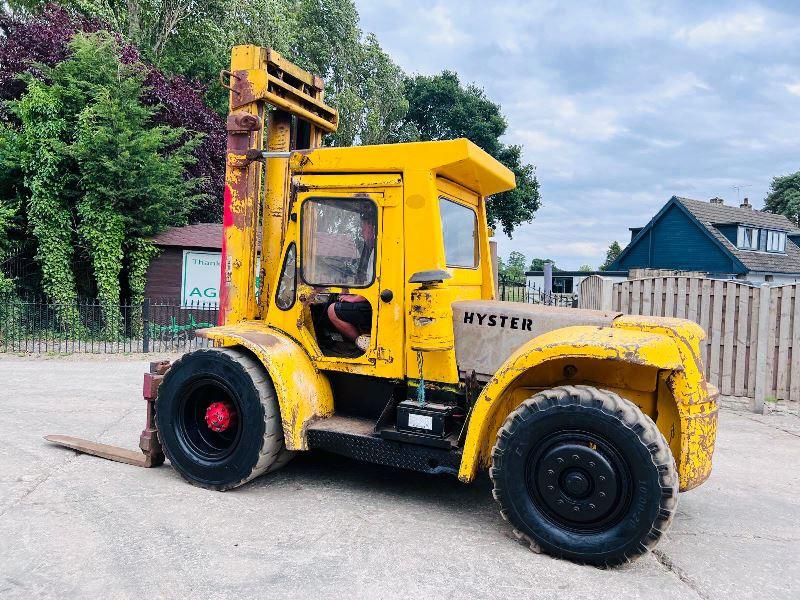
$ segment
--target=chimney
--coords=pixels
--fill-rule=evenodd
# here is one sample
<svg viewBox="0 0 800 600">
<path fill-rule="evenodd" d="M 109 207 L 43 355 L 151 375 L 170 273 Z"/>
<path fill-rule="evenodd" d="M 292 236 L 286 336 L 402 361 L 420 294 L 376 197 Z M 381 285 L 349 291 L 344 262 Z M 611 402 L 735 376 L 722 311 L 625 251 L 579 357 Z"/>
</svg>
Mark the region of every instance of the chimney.
<svg viewBox="0 0 800 600">
<path fill-rule="evenodd" d="M 740 205 L 740 208 L 746 209 L 753 210 L 753 206 L 749 203 L 749 200 L 746 196 L 743 201 Z"/>
<path fill-rule="evenodd" d="M 714 197 L 709 200 L 710 203 L 713 204 L 723 205 L 724 204 L 724 200 L 722 198 L 718 197 Z"/>
</svg>

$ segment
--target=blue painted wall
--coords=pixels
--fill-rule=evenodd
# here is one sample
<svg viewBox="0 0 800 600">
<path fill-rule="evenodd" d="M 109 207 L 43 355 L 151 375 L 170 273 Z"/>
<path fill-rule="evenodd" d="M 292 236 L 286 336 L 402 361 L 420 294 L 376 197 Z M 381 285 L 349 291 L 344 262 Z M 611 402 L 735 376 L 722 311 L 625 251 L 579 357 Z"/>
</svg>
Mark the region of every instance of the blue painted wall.
<svg viewBox="0 0 800 600">
<path fill-rule="evenodd" d="M 629 249 L 626 248 L 627 254 L 623 258 L 622 262 L 615 263 L 612 268 L 624 270 L 628 270 L 631 263 L 635 267 L 646 266 L 649 258 L 650 235 L 652 230 L 644 232 L 641 238 L 636 243 L 632 243 Z"/>
<path fill-rule="evenodd" d="M 695 221 L 673 203 L 655 223 L 652 228 L 633 244 L 629 251 L 612 266 L 616 269 L 653 268 L 706 271 L 717 273 L 740 273 L 729 255 L 712 240 Z M 650 239 L 652 235 L 652 254 L 650 255 Z"/>
<path fill-rule="evenodd" d="M 719 230 L 735 247 L 738 241 L 738 225 L 734 224 L 730 225 L 721 225 L 716 228 Z"/>
</svg>

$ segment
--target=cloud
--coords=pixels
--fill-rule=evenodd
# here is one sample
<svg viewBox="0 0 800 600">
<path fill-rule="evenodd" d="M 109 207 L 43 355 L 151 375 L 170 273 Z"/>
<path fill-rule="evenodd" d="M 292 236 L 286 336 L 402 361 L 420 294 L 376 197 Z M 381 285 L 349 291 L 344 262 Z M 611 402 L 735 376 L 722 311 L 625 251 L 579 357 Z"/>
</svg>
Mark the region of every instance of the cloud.
<svg viewBox="0 0 800 600">
<path fill-rule="evenodd" d="M 593 107 L 584 105 L 579 107 L 575 98 L 561 97 L 554 102 L 552 108 L 552 115 L 557 121 L 563 130 L 574 137 L 586 140 L 604 141 L 612 138 L 624 130 L 619 121 L 619 111 L 611 106 L 601 106 Z"/>
<path fill-rule="evenodd" d="M 785 84 L 786 90 L 793 95 L 800 96 L 800 81 L 796 82 L 790 83 Z"/>
<path fill-rule="evenodd" d="M 656 148 L 663 149 L 670 149 L 675 148 L 681 145 L 683 143 L 679 140 L 671 139 L 660 139 L 653 137 L 647 137 L 649 138 L 644 138 L 644 142 L 651 145 Z"/>
<path fill-rule="evenodd" d="M 469 41 L 469 36 L 457 27 L 452 17 L 449 7 L 442 3 L 438 3 L 431 8 L 428 13 L 425 20 L 429 23 L 429 32 L 426 37 L 428 41 L 434 45 L 441 44 L 448 46 L 454 46 L 465 43 Z"/>
<path fill-rule="evenodd" d="M 724 44 L 740 45 L 767 33 L 767 19 L 765 14 L 757 9 L 741 12 L 710 19 L 692 27 L 683 27 L 676 32 L 675 37 L 693 47 L 699 47 Z"/>
<path fill-rule="evenodd" d="M 661 105 L 698 93 L 712 91 L 711 85 L 699 77 L 696 73 L 690 71 L 682 73 L 669 72 L 659 81 L 648 88 L 643 88 L 640 93 L 636 95 L 637 105 L 642 110 L 651 110 Z"/>
<path fill-rule="evenodd" d="M 546 256 L 557 254 L 564 257 L 584 259 L 594 259 L 605 251 L 606 247 L 602 244 L 593 242 L 588 242 L 574 241 L 576 242 L 552 243 L 546 243 L 541 246 L 541 249 Z"/>
</svg>

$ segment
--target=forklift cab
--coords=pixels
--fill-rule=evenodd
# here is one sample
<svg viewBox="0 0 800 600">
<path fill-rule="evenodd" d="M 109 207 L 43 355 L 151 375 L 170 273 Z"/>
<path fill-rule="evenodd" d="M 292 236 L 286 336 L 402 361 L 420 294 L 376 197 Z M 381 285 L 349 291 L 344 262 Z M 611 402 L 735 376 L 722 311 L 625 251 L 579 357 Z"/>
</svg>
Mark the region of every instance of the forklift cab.
<svg viewBox="0 0 800 600">
<path fill-rule="evenodd" d="M 494 291 L 484 196 L 513 186 L 513 174 L 467 140 L 380 146 L 320 149 L 293 153 L 288 166 L 289 190 L 279 268 L 275 270 L 265 313 L 267 325 L 289 335 L 301 344 L 318 370 L 328 373 L 367 376 L 403 384 L 419 380 L 419 351 L 424 350 L 424 379 L 458 387 L 459 377 L 452 343 L 440 342 L 433 348 L 419 343 L 419 337 L 452 336 L 452 301 L 494 298 Z M 329 317 L 330 306 L 353 297 L 368 305 L 372 313 L 360 330 L 370 342 L 363 351 L 339 331 Z M 442 282 L 421 282 L 416 275 L 427 272 L 443 272 Z M 417 306 L 420 288 L 426 288 L 427 307 Z"/>
</svg>

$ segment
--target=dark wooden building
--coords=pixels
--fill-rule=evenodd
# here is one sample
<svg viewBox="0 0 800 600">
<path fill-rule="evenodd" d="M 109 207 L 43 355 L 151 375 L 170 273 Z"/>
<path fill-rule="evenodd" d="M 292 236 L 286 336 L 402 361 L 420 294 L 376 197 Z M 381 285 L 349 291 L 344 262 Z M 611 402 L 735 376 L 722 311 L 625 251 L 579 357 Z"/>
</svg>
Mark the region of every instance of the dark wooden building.
<svg viewBox="0 0 800 600">
<path fill-rule="evenodd" d="M 168 229 L 152 239 L 161 252 L 152 261 L 148 270 L 145 294 L 148 298 L 178 303 L 185 306 L 190 303 L 217 303 L 222 239 L 222 225 L 217 223 L 206 223 Z"/>
</svg>

